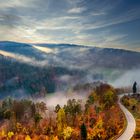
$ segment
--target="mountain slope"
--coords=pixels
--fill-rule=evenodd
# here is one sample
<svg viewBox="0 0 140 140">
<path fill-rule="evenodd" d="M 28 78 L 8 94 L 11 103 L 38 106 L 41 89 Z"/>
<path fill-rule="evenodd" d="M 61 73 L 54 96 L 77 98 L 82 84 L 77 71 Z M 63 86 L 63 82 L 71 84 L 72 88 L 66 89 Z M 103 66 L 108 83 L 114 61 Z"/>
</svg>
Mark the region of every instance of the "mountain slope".
<svg viewBox="0 0 140 140">
<path fill-rule="evenodd" d="M 139 63 L 140 57 L 140 53 L 136 52 L 118 49 L 104 48 L 91 47 L 71 44 L 30 44 L 5 41 L 6 42 L 0 42 L 0 92 L 4 92 L 4 96 L 10 93 L 12 88 L 14 94 L 21 89 L 25 92 L 32 94 L 39 94 L 43 91 L 50 93 L 54 92 L 58 90 L 66 90 L 70 87 L 74 87 L 75 85 L 93 82 L 96 80 L 111 81 L 115 81 L 129 70 L 138 69 L 140 65 Z M 10 84 L 6 84 L 10 82 L 9 81 L 14 83 Z"/>
<path fill-rule="evenodd" d="M 57 59 L 53 61 L 63 64 L 66 63 L 66 65 L 69 64 L 73 65 L 74 68 L 76 65 L 81 68 L 81 66 L 93 67 L 97 67 L 108 68 L 108 67 L 113 68 L 117 68 L 128 69 L 136 67 L 139 67 L 140 53 L 126 50 L 109 48 L 101 48 L 85 46 L 70 44 L 38 44 L 38 46 L 53 48 L 55 48 L 57 51 L 58 52 L 54 55 Z"/>
<path fill-rule="evenodd" d="M 6 42 L 0 42 L 0 50 L 10 52 L 15 54 L 22 55 L 33 58 L 36 60 L 40 60 L 44 61 L 47 60 L 49 64 L 74 67 L 79 68 L 99 67 L 106 68 L 111 67 L 109 68 L 114 68 L 129 69 L 135 67 L 139 67 L 140 53 L 138 52 L 129 51 L 125 50 L 108 48 L 101 48 L 84 46 L 71 44 L 29 44 L 13 42 L 8 42 L 4 41 Z"/>
</svg>

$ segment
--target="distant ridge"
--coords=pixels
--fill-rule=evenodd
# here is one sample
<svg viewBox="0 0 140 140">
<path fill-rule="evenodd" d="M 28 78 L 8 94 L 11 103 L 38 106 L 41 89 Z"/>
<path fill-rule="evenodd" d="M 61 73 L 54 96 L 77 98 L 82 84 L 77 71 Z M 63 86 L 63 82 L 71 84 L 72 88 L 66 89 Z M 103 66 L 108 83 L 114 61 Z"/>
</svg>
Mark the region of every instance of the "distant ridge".
<svg viewBox="0 0 140 140">
<path fill-rule="evenodd" d="M 16 46 L 20 47 L 24 47 L 22 46 L 26 47 L 24 46 L 29 47 L 30 47 L 32 46 L 26 43 L 23 43 L 10 41 L 0 41 L 0 47 L 3 46 L 4 47 L 5 46 L 18 47 Z"/>
<path fill-rule="evenodd" d="M 120 51 L 132 52 L 136 53 L 140 53 L 140 52 L 139 52 L 132 50 L 123 49 L 117 48 L 103 48 L 94 46 L 90 46 L 80 45 L 74 44 L 60 43 L 61 44 L 53 43 L 25 43 L 21 42 L 9 41 L 0 41 L 0 46 L 4 45 L 7 46 L 19 46 L 26 47 L 24 46 L 32 47 L 32 45 L 35 45 L 45 47 L 50 47 L 54 48 L 59 47 L 61 48 L 66 47 L 68 48 L 73 47 L 77 47 L 82 48 L 80 47 L 85 48 L 92 48 L 90 49 L 94 48 L 108 50 L 112 51 L 115 50 L 119 52 Z"/>
<path fill-rule="evenodd" d="M 140 58 L 140 52 L 138 52 L 127 50 L 112 48 L 101 48 L 97 47 L 85 46 L 73 44 L 51 44 L 47 43 L 31 44 L 23 43 L 8 41 L 0 41 L 0 50 L 18 54 L 18 55 L 22 55 L 33 58 L 36 60 L 48 61 L 48 64 L 53 65 L 57 65 L 65 67 L 69 67 L 73 68 L 74 67 L 79 69 L 83 68 L 87 70 L 88 69 L 105 68 L 109 68 L 126 69 L 139 68 L 140 66 L 139 62 Z M 42 50 L 49 48 L 53 51 L 55 52 L 53 53 L 46 53 L 45 51 L 41 51 L 41 48 L 37 49 L 37 47 L 32 47 L 34 46 L 38 46 L 42 47 Z"/>
</svg>

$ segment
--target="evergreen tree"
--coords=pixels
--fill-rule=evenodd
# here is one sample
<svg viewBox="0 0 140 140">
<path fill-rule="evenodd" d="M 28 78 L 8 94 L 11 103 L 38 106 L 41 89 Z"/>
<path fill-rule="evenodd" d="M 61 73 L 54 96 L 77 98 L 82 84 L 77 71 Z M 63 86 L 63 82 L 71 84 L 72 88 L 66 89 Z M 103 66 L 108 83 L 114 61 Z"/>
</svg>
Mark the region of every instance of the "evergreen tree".
<svg viewBox="0 0 140 140">
<path fill-rule="evenodd" d="M 81 126 L 81 140 L 86 140 L 87 138 L 87 130 L 85 125 L 84 122 Z"/>
<path fill-rule="evenodd" d="M 136 93 L 137 91 L 137 84 L 138 83 L 134 82 L 133 86 L 132 90 L 133 88 L 133 93 Z"/>
</svg>

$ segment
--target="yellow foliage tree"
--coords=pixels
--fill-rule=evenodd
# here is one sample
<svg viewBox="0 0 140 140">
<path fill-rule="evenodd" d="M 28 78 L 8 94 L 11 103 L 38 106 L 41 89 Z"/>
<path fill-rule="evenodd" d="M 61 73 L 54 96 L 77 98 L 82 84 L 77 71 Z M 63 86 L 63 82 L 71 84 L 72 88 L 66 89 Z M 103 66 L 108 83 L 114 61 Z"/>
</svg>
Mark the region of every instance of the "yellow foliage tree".
<svg viewBox="0 0 140 140">
<path fill-rule="evenodd" d="M 8 133 L 8 138 L 11 139 L 14 135 L 15 134 L 11 131 L 9 132 Z"/>
<path fill-rule="evenodd" d="M 28 134 L 25 138 L 25 140 L 31 140 L 31 138 Z"/>
<path fill-rule="evenodd" d="M 105 131 L 103 127 L 103 121 L 101 116 L 99 116 L 98 120 L 95 126 L 89 135 L 89 132 L 88 134 L 88 138 L 89 140 L 98 139 L 103 139 L 101 140 L 105 139 L 106 135 L 105 136 Z"/>
<path fill-rule="evenodd" d="M 70 138 L 72 134 L 73 130 L 71 127 L 67 127 L 65 128 L 64 128 L 63 132 L 64 140 L 66 140 Z"/>
<path fill-rule="evenodd" d="M 6 136 L 6 134 L 3 128 L 1 132 L 0 133 L 1 138 L 2 137 Z"/>
<path fill-rule="evenodd" d="M 63 130 L 66 126 L 66 118 L 64 109 L 61 108 L 61 110 L 60 108 L 57 114 L 57 120 L 58 134 L 61 135 L 63 131 Z"/>
</svg>

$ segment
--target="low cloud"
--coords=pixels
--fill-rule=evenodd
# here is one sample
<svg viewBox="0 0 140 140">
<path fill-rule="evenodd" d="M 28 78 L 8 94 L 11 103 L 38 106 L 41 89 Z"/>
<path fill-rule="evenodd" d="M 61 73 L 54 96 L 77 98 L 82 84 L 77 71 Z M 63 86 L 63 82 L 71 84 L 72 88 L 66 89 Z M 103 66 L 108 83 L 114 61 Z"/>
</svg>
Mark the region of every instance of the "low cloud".
<svg viewBox="0 0 140 140">
<path fill-rule="evenodd" d="M 138 68 L 137 70 L 133 70 L 127 71 L 123 74 L 119 76 L 121 77 L 118 77 L 118 79 L 111 83 L 114 87 L 125 87 L 132 86 L 135 81 L 139 84 L 137 85 L 140 86 L 140 71 Z"/>
<path fill-rule="evenodd" d="M 68 103 L 66 102 L 70 99 L 82 100 L 82 98 L 84 103 L 86 99 L 85 97 L 89 95 L 84 94 L 80 94 L 80 95 L 77 93 L 67 93 L 61 92 L 57 92 L 51 95 L 49 95 L 42 99 L 37 99 L 37 101 L 41 101 L 45 102 L 48 107 L 53 107 L 53 108 L 58 104 L 61 106 L 63 106 Z"/>
<path fill-rule="evenodd" d="M 49 53 L 55 53 L 55 50 L 50 48 L 37 46 L 33 45 L 32 47 L 34 47 L 34 48 L 39 50 L 48 54 Z"/>
<path fill-rule="evenodd" d="M 44 67 L 44 66 L 48 65 L 48 61 L 47 60 L 39 61 L 34 58 L 29 57 L 22 55 L 17 54 L 8 52 L 6 51 L 0 50 L 0 54 L 6 57 L 8 57 L 16 60 L 17 61 L 29 64 L 29 65 L 40 66 Z"/>
</svg>

